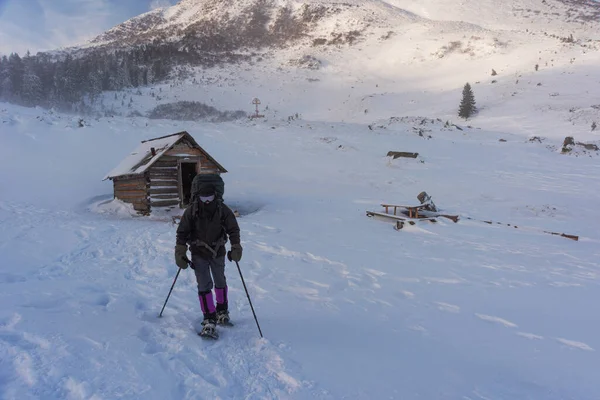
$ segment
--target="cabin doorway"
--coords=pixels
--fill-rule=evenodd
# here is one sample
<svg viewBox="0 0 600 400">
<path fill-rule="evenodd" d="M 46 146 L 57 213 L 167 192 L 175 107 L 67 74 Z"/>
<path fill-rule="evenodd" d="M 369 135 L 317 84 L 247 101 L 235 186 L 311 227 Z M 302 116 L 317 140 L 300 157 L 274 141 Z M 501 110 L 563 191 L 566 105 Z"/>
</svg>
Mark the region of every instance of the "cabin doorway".
<svg viewBox="0 0 600 400">
<path fill-rule="evenodd" d="M 187 207 L 191 200 L 191 190 L 193 179 L 197 175 L 196 170 L 196 162 L 182 162 L 180 165 L 181 180 L 182 200 L 182 206 Z"/>
</svg>

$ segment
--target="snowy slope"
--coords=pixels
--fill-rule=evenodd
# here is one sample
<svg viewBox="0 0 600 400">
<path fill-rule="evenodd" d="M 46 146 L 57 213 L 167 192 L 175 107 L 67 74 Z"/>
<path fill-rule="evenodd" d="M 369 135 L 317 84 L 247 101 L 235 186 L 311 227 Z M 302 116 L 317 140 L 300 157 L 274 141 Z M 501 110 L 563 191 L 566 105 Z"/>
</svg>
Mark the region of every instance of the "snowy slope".
<svg viewBox="0 0 600 400">
<path fill-rule="evenodd" d="M 469 24 L 491 30 L 523 30 L 542 31 L 559 34 L 580 33 L 598 30 L 594 18 L 600 11 L 600 7 L 592 1 L 581 1 L 575 6 L 576 1 L 564 0 L 548 0 L 543 2 L 532 0 L 515 0 L 498 3 L 492 0 L 468 0 L 464 1 L 444 0 L 409 1 L 405 0 L 221 0 L 181 0 L 174 6 L 156 9 L 126 21 L 92 40 L 83 47 L 111 44 L 122 47 L 132 43 L 148 43 L 157 38 L 167 37 L 172 40 L 183 35 L 190 26 L 217 20 L 227 21 L 243 16 L 255 7 L 273 12 L 272 18 L 283 8 L 289 9 L 296 18 L 305 19 L 307 12 L 314 14 L 309 20 L 314 29 L 309 36 L 321 30 L 342 32 L 356 29 L 369 31 L 374 27 L 386 27 L 393 30 L 407 21 L 418 21 L 423 24 L 445 26 L 447 22 Z"/>
<path fill-rule="evenodd" d="M 416 118 L 349 123 L 285 119 L 285 115 L 254 123 L 220 124 L 111 118 L 88 121 L 84 129 L 68 116 L 1 104 L 0 109 L 0 323 L 0 396 L 4 399 L 286 399 L 437 399 L 598 399 L 600 384 L 597 378 L 600 321 L 592 307 L 599 301 L 599 155 L 593 152 L 564 155 L 557 151 L 561 141 L 530 142 L 518 132 L 446 127 L 443 122 Z M 244 255 L 241 265 L 265 338 L 260 339 L 235 266 L 227 269 L 235 328 L 225 331 L 218 342 L 202 342 L 195 333 L 200 316 L 193 274 L 183 271 L 161 319 L 157 317 L 177 270 L 172 257 L 176 228 L 166 219 L 132 217 L 125 206 L 111 201 L 111 184 L 100 180 L 143 139 L 186 130 L 227 169 L 225 200 L 240 212 Z M 426 189 L 445 212 L 462 215 L 461 221 L 424 222 L 395 232 L 391 223 L 366 218 L 365 210 L 379 210 L 380 202 L 417 203 L 416 195 Z M 390 150 L 419 152 L 419 158 L 390 160 L 384 156 Z M 577 242 L 543 233 L 543 229 L 581 236 Z M 476 220 L 489 220 L 520 226 L 489 225 Z"/>
<path fill-rule="evenodd" d="M 236 65 L 226 64 L 210 69 L 190 69 L 191 77 L 184 79 L 177 78 L 152 88 L 130 89 L 115 101 L 113 93 L 106 93 L 104 107 L 126 116 L 133 111 L 145 113 L 159 104 L 185 100 L 201 101 L 222 110 L 237 109 L 253 112 L 252 99 L 258 97 L 269 110 L 282 118 L 298 113 L 310 120 L 367 123 L 386 118 L 419 115 L 455 119 L 463 85 L 468 81 L 472 85 L 480 112 L 472 123 L 487 130 L 520 132 L 526 136 L 552 136 L 557 139 L 573 135 L 587 140 L 596 137 L 590 126 L 600 120 L 600 107 L 596 93 L 600 78 L 600 29 L 584 17 L 600 6 L 582 5 L 576 8 L 568 1 L 535 1 L 523 0 L 499 3 L 494 1 L 430 1 L 420 2 L 396 0 L 360 2 L 346 1 L 270 2 L 275 7 L 289 5 L 299 16 L 304 3 L 316 9 L 321 6 L 331 11 L 311 25 L 305 36 L 283 48 L 257 49 L 252 61 Z M 114 40 L 123 46 L 131 39 L 144 40 L 163 35 L 174 41 L 186 27 L 213 18 L 233 18 L 254 1 L 183 1 L 172 7 L 155 11 L 150 15 L 161 15 L 160 24 L 146 24 L 134 19 L 106 33 L 113 39 L 101 38 L 94 46 Z M 334 34 L 360 31 L 354 43 L 315 45 L 314 40 L 331 40 Z M 122 96 L 133 99 L 132 108 L 121 111 Z M 564 41 L 573 35 L 573 42 Z"/>
<path fill-rule="evenodd" d="M 377 0 L 359 1 L 312 1 L 294 1 L 270 0 L 266 1 L 250 0 L 233 1 L 227 0 L 184 0 L 171 7 L 157 9 L 133 18 L 118 25 L 86 43 L 71 50 L 108 46 L 119 48 L 153 42 L 155 39 L 170 41 L 180 39 L 188 34 L 196 35 L 194 29 L 215 23 L 226 24 L 231 21 L 237 21 L 241 24 L 249 21 L 253 12 L 257 10 L 266 13 L 271 19 L 269 29 L 283 8 L 289 10 L 292 16 L 309 28 L 308 37 L 321 32 L 328 35 L 337 31 L 343 32 L 368 29 L 371 25 L 388 27 L 419 19 L 413 14 Z M 302 40 L 307 45 L 311 40 Z"/>
<path fill-rule="evenodd" d="M 434 40 L 436 28 L 401 31 L 386 40 L 375 38 L 342 51 L 329 48 L 314 48 L 309 51 L 297 48 L 276 51 L 272 58 L 263 62 L 195 71 L 190 78 L 147 88 L 129 90 L 114 99 L 114 93 L 107 93 L 104 102 L 107 108 L 112 108 L 126 115 L 133 110 L 145 113 L 158 104 L 186 100 L 202 101 L 221 110 L 238 109 L 253 113 L 252 99 L 258 97 L 261 101 L 261 112 L 284 118 L 298 113 L 308 120 L 368 123 L 395 116 L 428 116 L 456 121 L 463 84 L 470 81 L 480 113 L 467 123 L 495 131 L 508 130 L 528 136 L 548 136 L 558 139 L 573 135 L 584 140 L 596 138 L 598 131 L 591 131 L 591 123 L 600 121 L 600 110 L 596 87 L 600 81 L 600 52 L 578 44 L 566 44 L 557 39 L 539 35 L 524 38 L 521 34 L 506 34 L 502 37 L 492 33 L 471 31 L 467 40 L 463 39 L 465 31 L 448 32 Z M 463 49 L 473 48 L 473 55 L 458 51 L 446 53 L 448 43 L 461 41 Z M 132 108 L 121 110 L 121 96 L 133 99 Z M 313 57 L 318 68 L 308 68 L 302 57 Z M 158 94 L 160 89 L 160 101 L 150 93 Z M 492 68 L 498 73 L 491 76 Z"/>
</svg>

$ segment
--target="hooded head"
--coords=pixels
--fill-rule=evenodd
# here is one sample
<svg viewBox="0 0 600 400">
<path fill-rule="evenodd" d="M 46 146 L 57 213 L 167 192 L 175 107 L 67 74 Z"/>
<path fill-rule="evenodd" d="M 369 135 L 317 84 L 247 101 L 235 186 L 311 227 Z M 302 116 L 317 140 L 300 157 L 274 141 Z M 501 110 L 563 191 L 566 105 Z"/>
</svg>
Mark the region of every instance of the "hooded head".
<svg viewBox="0 0 600 400">
<path fill-rule="evenodd" d="M 206 204 L 208 204 L 214 201 L 216 193 L 214 185 L 203 185 L 205 186 L 201 187 L 198 193 L 199 198 L 201 203 Z"/>
</svg>

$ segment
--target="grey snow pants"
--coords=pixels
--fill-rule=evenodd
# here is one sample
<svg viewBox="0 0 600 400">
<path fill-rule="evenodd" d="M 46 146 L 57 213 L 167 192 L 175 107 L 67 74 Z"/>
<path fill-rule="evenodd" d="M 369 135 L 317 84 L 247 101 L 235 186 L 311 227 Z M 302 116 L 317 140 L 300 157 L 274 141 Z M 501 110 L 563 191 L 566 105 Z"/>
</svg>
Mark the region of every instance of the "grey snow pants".
<svg viewBox="0 0 600 400">
<path fill-rule="evenodd" d="M 225 274 L 225 256 L 217 257 L 213 259 L 207 259 L 197 255 L 192 254 L 192 261 L 194 265 L 194 269 L 198 288 L 198 294 L 211 291 L 213 287 L 213 278 L 214 280 L 214 287 L 219 288 L 224 288 L 227 286 Z"/>
</svg>

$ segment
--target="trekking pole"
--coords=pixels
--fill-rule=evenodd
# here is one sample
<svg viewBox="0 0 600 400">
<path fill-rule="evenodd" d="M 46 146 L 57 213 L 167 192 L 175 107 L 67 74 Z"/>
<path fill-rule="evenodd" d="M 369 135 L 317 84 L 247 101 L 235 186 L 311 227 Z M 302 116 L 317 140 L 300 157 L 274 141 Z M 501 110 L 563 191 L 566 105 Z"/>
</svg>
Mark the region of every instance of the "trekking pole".
<svg viewBox="0 0 600 400">
<path fill-rule="evenodd" d="M 248 292 L 242 273 L 238 262 L 236 261 L 237 268 L 239 272 L 244 288 L 248 298 L 251 309 L 253 313 L 256 324 L 260 335 L 263 339 L 263 335 L 255 312 Z"/>
<path fill-rule="evenodd" d="M 176 275 L 170 290 L 163 306 L 161 311 L 159 315 L 159 319 L 161 317 L 169 298 L 177 280 L 179 275 L 181 271 L 181 268 L 178 268 L 178 271 Z"/>
</svg>

